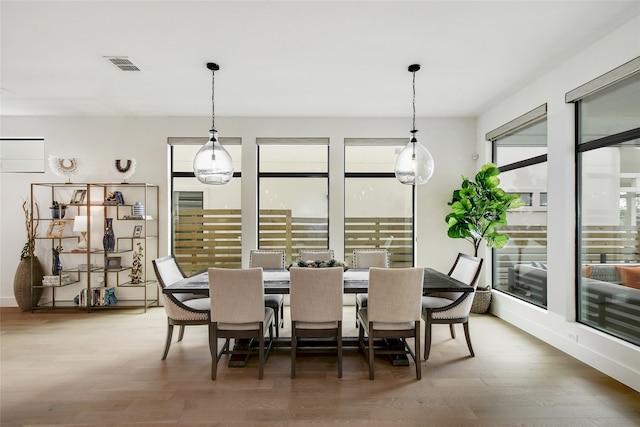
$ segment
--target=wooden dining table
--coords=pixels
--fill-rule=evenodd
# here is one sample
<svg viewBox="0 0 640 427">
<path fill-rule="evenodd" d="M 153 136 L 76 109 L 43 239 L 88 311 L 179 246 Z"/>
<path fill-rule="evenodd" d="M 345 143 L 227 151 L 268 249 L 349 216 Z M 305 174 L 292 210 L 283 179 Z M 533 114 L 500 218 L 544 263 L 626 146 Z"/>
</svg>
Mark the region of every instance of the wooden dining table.
<svg viewBox="0 0 640 427">
<path fill-rule="evenodd" d="M 461 292 L 466 293 L 474 291 L 472 287 L 432 268 L 424 268 L 423 294 L 438 292 Z M 185 278 L 165 287 L 163 292 L 168 294 L 177 293 L 192 293 L 209 295 L 209 289 L 208 272 L 204 272 Z M 263 273 L 264 289 L 265 294 L 289 294 L 289 271 L 282 269 L 264 269 Z M 344 272 L 344 294 L 368 293 L 368 287 L 369 269 L 350 269 Z"/>
<path fill-rule="evenodd" d="M 424 268 L 423 295 L 438 292 L 457 292 L 468 293 L 474 291 L 472 287 L 432 268 Z M 178 293 L 189 293 L 209 295 L 209 287 L 208 272 L 206 271 L 185 278 L 165 287 L 163 292 L 167 294 Z M 289 294 L 289 271 L 285 269 L 263 269 L 264 294 Z M 369 269 L 350 269 L 344 272 L 343 279 L 344 285 L 343 290 L 345 294 L 368 293 Z M 274 347 L 291 347 L 291 337 L 280 336 L 279 338 L 274 338 Z M 232 357 L 229 361 L 229 367 L 239 367 L 244 366 L 246 359 L 242 357 Z M 396 366 L 405 366 L 410 363 L 406 357 L 396 356 L 391 359 L 391 363 Z M 358 337 L 343 337 L 343 346 L 358 346 Z M 246 345 L 246 343 L 236 343 L 236 345 Z M 387 341 L 386 345 L 390 345 Z"/>
</svg>

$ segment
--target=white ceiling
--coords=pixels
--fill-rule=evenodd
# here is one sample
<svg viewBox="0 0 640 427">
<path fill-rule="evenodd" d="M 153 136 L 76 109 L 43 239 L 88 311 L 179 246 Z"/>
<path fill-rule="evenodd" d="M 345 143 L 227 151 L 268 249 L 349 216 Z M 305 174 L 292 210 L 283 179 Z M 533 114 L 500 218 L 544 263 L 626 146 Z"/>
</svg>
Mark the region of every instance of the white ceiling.
<svg viewBox="0 0 640 427">
<path fill-rule="evenodd" d="M 614 29 L 640 14 L 640 1 L 209 1 L 0 1 L 1 26 L 1 115 L 110 116 L 211 116 L 211 74 L 204 65 L 214 61 L 222 67 L 215 77 L 216 116 L 359 117 L 411 117 L 411 76 L 406 67 L 414 62 L 423 66 L 416 76 L 417 116 L 475 116 L 510 93 L 533 80 Z M 103 56 L 127 56 L 142 72 L 122 72 Z"/>
</svg>

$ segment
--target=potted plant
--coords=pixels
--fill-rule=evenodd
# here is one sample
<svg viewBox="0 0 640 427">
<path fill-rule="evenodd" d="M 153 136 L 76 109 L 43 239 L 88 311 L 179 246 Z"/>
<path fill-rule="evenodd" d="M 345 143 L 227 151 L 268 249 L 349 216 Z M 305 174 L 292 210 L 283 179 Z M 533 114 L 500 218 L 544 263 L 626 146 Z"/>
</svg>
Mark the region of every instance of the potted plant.
<svg viewBox="0 0 640 427">
<path fill-rule="evenodd" d="M 508 236 L 498 231 L 498 227 L 507 225 L 506 215 L 509 210 L 517 208 L 523 205 L 518 194 L 508 193 L 499 187 L 500 181 L 499 177 L 500 171 L 493 163 L 486 163 L 475 176 L 475 182 L 463 176 L 461 188 L 454 191 L 452 201 L 448 203 L 453 211 L 445 217 L 448 227 L 448 237 L 453 238 L 462 238 L 473 244 L 474 250 L 474 256 L 478 257 L 478 249 L 483 240 L 488 247 L 498 249 L 504 247 L 508 240 Z M 472 308 L 472 312 L 484 312 L 488 310 L 491 295 L 490 286 L 485 289 L 479 289 L 474 298 L 474 306 L 482 305 L 482 307 Z"/>
<path fill-rule="evenodd" d="M 42 292 L 43 269 L 39 260 L 35 254 L 35 241 L 39 224 L 39 207 L 37 203 L 34 203 L 35 215 L 27 201 L 24 201 L 22 206 L 24 211 L 27 240 L 21 251 L 19 264 L 14 277 L 14 295 L 19 306 L 22 311 L 27 311 L 38 305 Z"/>
<path fill-rule="evenodd" d="M 50 206 L 52 218 L 55 219 L 60 219 L 64 218 L 66 211 L 67 206 L 58 202 L 54 200 Z"/>
</svg>

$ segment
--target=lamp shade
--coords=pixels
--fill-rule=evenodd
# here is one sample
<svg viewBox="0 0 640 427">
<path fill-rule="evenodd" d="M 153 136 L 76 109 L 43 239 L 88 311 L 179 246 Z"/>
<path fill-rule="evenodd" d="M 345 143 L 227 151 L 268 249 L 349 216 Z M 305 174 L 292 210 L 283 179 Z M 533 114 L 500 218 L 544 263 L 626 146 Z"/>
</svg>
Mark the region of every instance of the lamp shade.
<svg viewBox="0 0 640 427">
<path fill-rule="evenodd" d="M 197 179 L 204 184 L 222 185 L 230 181 L 233 176 L 233 165 L 231 156 L 217 140 L 215 130 L 210 131 L 210 138 L 208 142 L 200 148 L 195 157 L 193 163 L 194 174 Z"/>
<path fill-rule="evenodd" d="M 76 215 L 74 220 L 73 231 L 82 232 L 86 232 L 87 230 L 87 216 L 85 215 Z"/>
<path fill-rule="evenodd" d="M 424 184 L 429 181 L 433 174 L 434 170 L 434 162 L 433 158 L 428 150 L 418 142 L 416 138 L 411 138 L 410 142 L 405 146 L 396 158 L 395 169 L 395 176 L 401 183 L 409 185 L 419 185 Z"/>
</svg>

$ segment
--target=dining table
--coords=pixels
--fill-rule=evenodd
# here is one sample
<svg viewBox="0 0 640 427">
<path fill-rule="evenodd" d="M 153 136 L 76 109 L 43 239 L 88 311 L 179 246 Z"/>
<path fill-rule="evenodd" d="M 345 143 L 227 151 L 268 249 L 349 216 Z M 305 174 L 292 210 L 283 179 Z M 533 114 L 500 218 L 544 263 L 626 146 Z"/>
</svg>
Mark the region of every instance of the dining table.
<svg viewBox="0 0 640 427">
<path fill-rule="evenodd" d="M 474 288 L 435 269 L 427 267 L 424 268 L 423 291 L 424 295 L 440 292 L 457 292 L 466 293 L 473 292 Z M 186 277 L 164 288 L 163 292 L 167 294 L 191 293 L 209 296 L 209 285 L 208 274 L 206 270 L 192 276 Z M 263 269 L 264 294 L 289 294 L 289 271 L 285 269 Z M 368 293 L 369 269 L 355 269 L 345 270 L 343 277 L 343 293 L 348 294 Z M 274 347 L 291 347 L 291 337 L 282 336 L 274 339 Z M 396 355 L 391 359 L 391 363 L 396 366 L 405 366 L 410 363 L 406 357 Z M 232 357 L 229 361 L 229 367 L 240 367 L 245 365 L 246 357 Z M 343 337 L 343 347 L 358 346 L 358 337 Z M 235 346 L 246 346 L 252 344 L 240 341 Z M 318 345 L 318 343 L 308 342 L 309 346 Z M 395 345 L 387 340 L 384 345 Z"/>
</svg>

